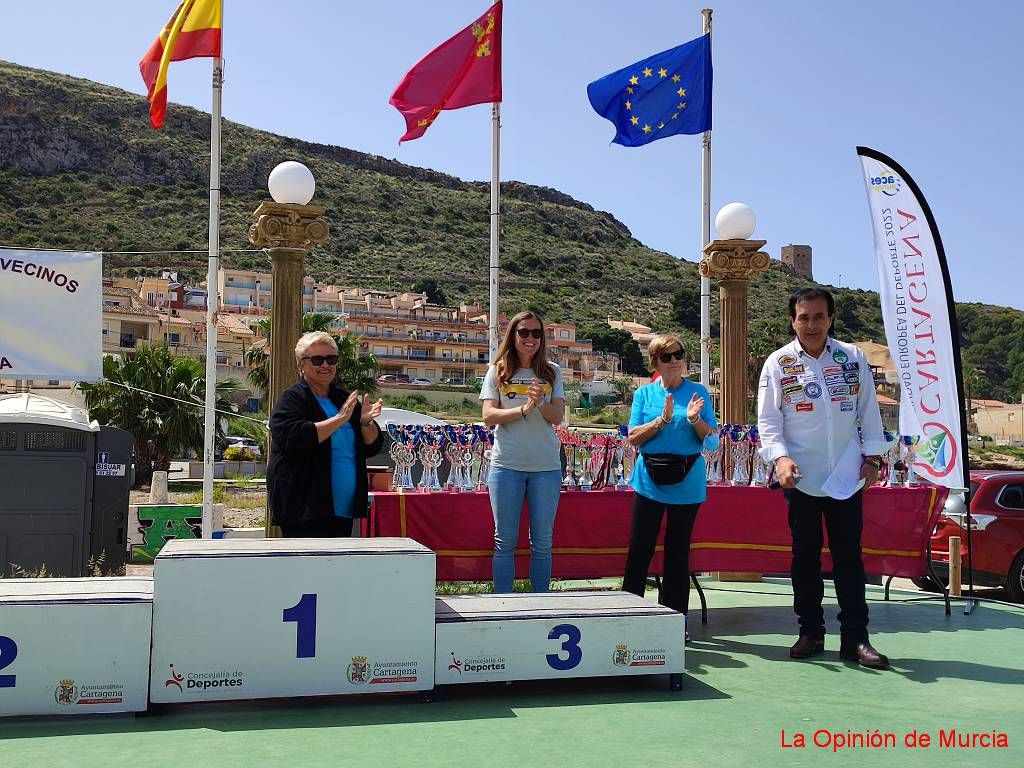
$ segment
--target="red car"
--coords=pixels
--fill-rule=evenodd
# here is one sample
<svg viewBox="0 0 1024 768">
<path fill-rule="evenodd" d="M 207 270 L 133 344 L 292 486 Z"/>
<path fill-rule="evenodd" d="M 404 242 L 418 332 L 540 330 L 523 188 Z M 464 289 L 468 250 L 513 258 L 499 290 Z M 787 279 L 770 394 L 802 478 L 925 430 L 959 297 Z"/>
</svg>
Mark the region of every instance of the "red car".
<svg viewBox="0 0 1024 768">
<path fill-rule="evenodd" d="M 971 488 L 971 545 L 973 549 L 973 580 L 975 586 L 1005 587 L 1012 602 L 1024 602 L 1024 471 L 1003 471 L 975 470 L 970 472 Z M 949 538 L 956 535 L 961 538 L 962 582 L 965 588 L 968 582 L 968 556 L 966 522 L 966 514 L 954 514 L 942 513 L 931 538 L 933 567 L 938 576 L 948 578 L 949 550 Z M 921 588 L 934 589 L 936 585 L 930 579 L 914 580 Z"/>
</svg>

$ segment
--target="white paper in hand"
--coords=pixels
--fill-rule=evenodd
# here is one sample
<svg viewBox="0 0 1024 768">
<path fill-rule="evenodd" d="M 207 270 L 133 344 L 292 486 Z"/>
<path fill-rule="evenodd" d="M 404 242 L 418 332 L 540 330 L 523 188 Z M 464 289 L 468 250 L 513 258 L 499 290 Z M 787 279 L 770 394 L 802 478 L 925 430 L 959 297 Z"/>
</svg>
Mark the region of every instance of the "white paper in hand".
<svg viewBox="0 0 1024 768">
<path fill-rule="evenodd" d="M 858 491 L 864 484 L 864 480 L 860 475 L 861 468 L 863 463 L 860 443 L 858 439 L 854 438 L 848 444 L 832 472 L 822 485 L 822 491 L 830 497 L 841 500 L 848 499 Z"/>
</svg>

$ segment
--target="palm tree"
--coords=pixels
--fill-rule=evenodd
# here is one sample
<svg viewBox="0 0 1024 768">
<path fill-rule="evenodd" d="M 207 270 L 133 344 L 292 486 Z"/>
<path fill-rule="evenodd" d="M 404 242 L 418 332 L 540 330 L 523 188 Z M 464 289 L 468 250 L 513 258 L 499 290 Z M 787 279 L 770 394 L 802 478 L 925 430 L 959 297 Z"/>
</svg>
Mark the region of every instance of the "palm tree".
<svg viewBox="0 0 1024 768">
<path fill-rule="evenodd" d="M 353 334 L 337 335 L 329 331 L 335 320 L 334 314 L 322 312 L 310 312 L 303 315 L 302 329 L 304 333 L 321 331 L 330 333 L 338 347 L 339 353 L 336 382 L 347 390 L 374 394 L 377 390 L 378 363 L 374 355 L 360 352 L 360 339 Z M 264 402 L 269 388 L 269 352 L 272 327 L 270 317 L 258 321 L 257 325 L 261 328 L 266 339 L 265 344 L 252 347 L 245 352 L 245 361 L 249 368 L 248 380 L 257 390 L 263 392 Z"/>
<path fill-rule="evenodd" d="M 77 386 L 83 391 L 90 416 L 103 424 L 119 427 L 133 434 L 137 484 L 148 484 L 153 471 L 167 471 L 172 458 L 190 449 L 199 454 L 203 453 L 205 389 L 205 365 L 193 357 L 173 355 L 167 346 L 139 347 L 134 357 L 124 359 L 108 356 L 103 359 L 103 380 L 90 384 L 80 382 Z M 239 389 L 236 381 L 217 382 L 215 407 L 220 411 L 237 412 L 237 407 L 227 397 Z M 217 419 L 218 436 L 224 436 Z"/>
</svg>

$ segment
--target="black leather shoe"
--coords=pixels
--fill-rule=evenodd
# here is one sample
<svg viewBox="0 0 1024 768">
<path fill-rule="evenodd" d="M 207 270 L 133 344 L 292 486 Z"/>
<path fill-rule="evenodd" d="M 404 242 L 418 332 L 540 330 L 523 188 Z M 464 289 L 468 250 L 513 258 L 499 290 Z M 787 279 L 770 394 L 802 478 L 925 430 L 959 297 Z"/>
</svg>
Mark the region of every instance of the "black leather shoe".
<svg viewBox="0 0 1024 768">
<path fill-rule="evenodd" d="M 795 644 L 790 649 L 789 654 L 791 658 L 798 659 L 805 659 L 820 654 L 824 651 L 824 643 L 823 639 L 806 636 L 801 636 Z"/>
<path fill-rule="evenodd" d="M 842 659 L 849 661 L 854 661 L 863 666 L 875 669 L 888 669 L 890 665 L 889 659 L 883 654 L 874 649 L 870 643 L 865 641 L 854 645 L 846 646 L 842 646 L 839 654 Z"/>
</svg>

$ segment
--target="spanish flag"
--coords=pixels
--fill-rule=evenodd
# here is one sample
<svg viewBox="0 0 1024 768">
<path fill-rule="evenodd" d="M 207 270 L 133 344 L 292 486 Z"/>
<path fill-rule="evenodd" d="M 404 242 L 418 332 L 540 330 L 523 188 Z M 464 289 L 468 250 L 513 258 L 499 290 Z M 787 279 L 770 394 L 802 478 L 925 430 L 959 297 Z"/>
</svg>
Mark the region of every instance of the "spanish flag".
<svg viewBox="0 0 1024 768">
<path fill-rule="evenodd" d="M 140 72 L 148 90 L 148 99 L 151 104 L 150 114 L 152 126 L 158 130 L 164 124 L 167 101 L 167 72 L 170 62 L 199 57 L 221 57 L 222 0 L 183 0 L 140 62 Z"/>
</svg>

